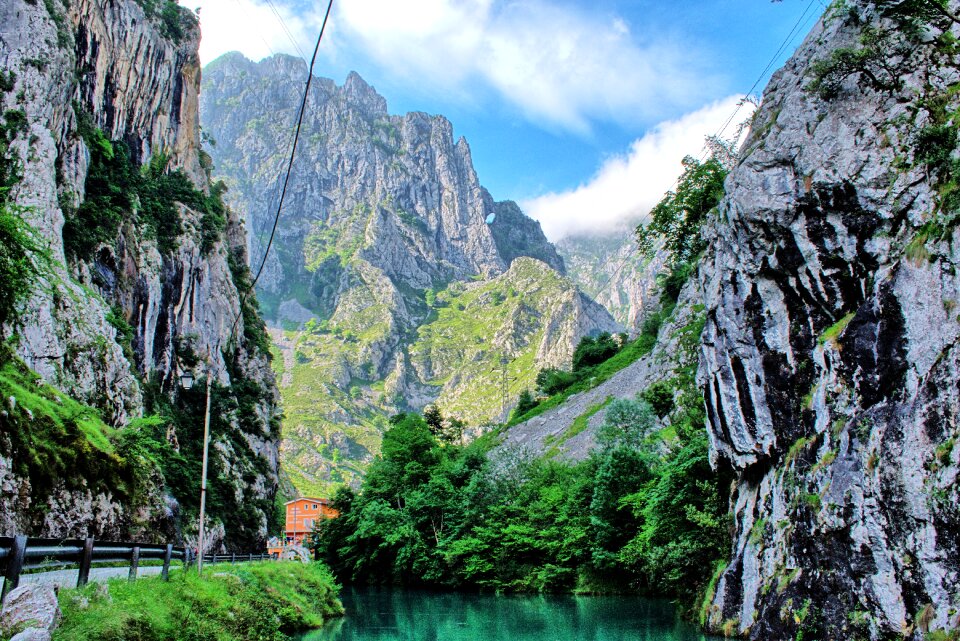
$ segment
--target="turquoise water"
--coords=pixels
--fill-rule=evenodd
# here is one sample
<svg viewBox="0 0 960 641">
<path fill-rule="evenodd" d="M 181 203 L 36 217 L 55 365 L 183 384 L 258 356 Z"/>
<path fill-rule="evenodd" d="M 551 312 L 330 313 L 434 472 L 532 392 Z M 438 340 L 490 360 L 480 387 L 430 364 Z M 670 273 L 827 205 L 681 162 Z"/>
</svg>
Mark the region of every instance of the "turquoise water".
<svg viewBox="0 0 960 641">
<path fill-rule="evenodd" d="M 717 638 L 704 635 L 694 627 L 678 620 L 670 602 L 633 597 L 521 596 L 502 596 L 456 593 L 442 593 L 378 588 L 344 589 L 341 596 L 346 612 L 346 617 L 328 623 L 325 627 L 300 637 L 302 641 L 704 641 Z"/>
</svg>

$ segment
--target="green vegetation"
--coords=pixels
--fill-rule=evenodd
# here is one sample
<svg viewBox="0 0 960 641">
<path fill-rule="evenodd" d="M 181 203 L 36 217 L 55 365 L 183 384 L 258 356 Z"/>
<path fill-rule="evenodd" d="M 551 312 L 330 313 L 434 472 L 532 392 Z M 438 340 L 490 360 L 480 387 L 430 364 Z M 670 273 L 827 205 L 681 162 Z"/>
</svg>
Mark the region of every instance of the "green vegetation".
<svg viewBox="0 0 960 641">
<path fill-rule="evenodd" d="M 16 313 L 22 303 L 28 299 L 36 284 L 38 277 L 49 261 L 49 254 L 31 227 L 23 220 L 22 215 L 25 211 L 8 201 L 4 192 L 0 189 L 0 327 L 16 318 Z"/>
<path fill-rule="evenodd" d="M 158 577 L 143 578 L 133 582 L 118 580 L 109 582 L 109 599 L 93 583 L 82 589 L 62 590 L 58 596 L 64 616 L 53 637 L 57 641 L 106 641 L 110 640 L 165 641 L 209 640 L 214 641 L 248 640 L 285 641 L 297 632 L 320 627 L 326 619 L 344 614 L 336 594 L 336 586 L 327 568 L 320 563 L 265 562 L 220 566 L 200 577 L 193 571 L 173 571 L 170 581 L 164 582 Z"/>
<path fill-rule="evenodd" d="M 413 414 L 398 415 L 383 438 L 382 453 L 369 468 L 361 492 L 340 488 L 334 502 L 342 517 L 320 523 L 314 544 L 342 581 L 454 587 L 476 587 L 507 591 L 633 591 L 677 596 L 690 606 L 706 586 L 702 563 L 713 564 L 725 554 L 728 542 L 724 484 L 709 468 L 705 432 L 695 441 L 679 442 L 677 451 L 663 455 L 654 434 L 655 414 L 644 401 L 607 400 L 585 413 L 585 418 L 610 402 L 607 421 L 597 436 L 600 446 L 588 460 L 574 464 L 535 459 L 489 461 L 484 443 L 462 446 L 438 443 L 425 419 Z"/>
<path fill-rule="evenodd" d="M 847 314 L 825 330 L 818 339 L 818 343 L 822 345 L 831 342 L 835 342 L 836 340 L 854 317 L 856 313 L 852 312 Z"/>
<path fill-rule="evenodd" d="M 136 0 L 148 18 L 152 18 L 158 21 L 161 34 L 175 43 L 180 43 L 186 35 L 189 30 L 197 28 L 198 20 L 194 13 L 179 6 L 177 0 Z"/>
<path fill-rule="evenodd" d="M 90 150 L 90 163 L 85 186 L 85 200 L 75 211 L 67 208 L 63 230 L 65 251 L 70 257 L 88 259 L 100 244 L 114 244 L 124 229 L 141 229 L 144 237 L 155 240 L 161 253 L 172 253 L 177 247 L 178 239 L 184 231 L 179 205 L 186 206 L 200 214 L 200 243 L 203 253 L 209 253 L 221 237 L 226 226 L 226 209 L 221 198 L 226 189 L 222 183 L 215 184 L 209 197 L 199 191 L 182 170 L 169 171 L 167 156 L 163 153 L 156 154 L 141 168 L 137 163 L 134 154 L 126 142 L 109 140 L 93 123 L 92 118 L 75 104 L 78 121 L 78 131 Z"/>
<path fill-rule="evenodd" d="M 546 368 L 540 371 L 536 378 L 537 390 L 546 397 L 523 413 L 514 412 L 507 426 L 511 426 L 529 420 L 550 409 L 557 407 L 573 395 L 596 387 L 643 356 L 651 352 L 656 341 L 656 335 L 645 332 L 635 340 L 627 341 L 621 336 L 619 344 L 605 333 L 595 338 L 586 337 L 582 339 L 575 352 L 574 360 L 578 352 L 599 353 L 606 355 L 606 359 L 589 365 L 584 363 L 585 359 L 581 358 L 581 367 L 570 372 L 553 368 Z M 614 352 L 606 348 L 602 351 L 596 350 L 597 341 L 617 345 Z M 586 350 L 582 349 L 586 345 Z"/>
<path fill-rule="evenodd" d="M 10 191 L 21 179 L 21 163 L 10 146 L 16 138 L 27 133 L 27 122 L 25 112 L 18 110 L 7 110 L 0 121 L 0 327 L 15 318 L 17 309 L 29 296 L 39 275 L 43 270 L 49 259 L 47 251 L 30 226 L 25 222 L 23 217 L 27 210 L 17 206 L 10 197 Z M 15 79 L 13 72 L 3 72 L 0 76 L 0 85 L 12 89 Z"/>
<path fill-rule="evenodd" d="M 687 155 L 682 162 L 684 169 L 675 191 L 669 191 L 651 212 L 649 224 L 637 226 L 636 233 L 641 251 L 648 253 L 656 246 L 658 238 L 663 240 L 665 249 L 669 251 L 674 265 L 688 263 L 697 257 L 705 246 L 700 231 L 708 213 L 717 205 L 724 193 L 723 186 L 728 170 L 715 155 L 703 162 Z"/>
<path fill-rule="evenodd" d="M 10 458 L 14 473 L 30 481 L 31 504 L 37 506 L 30 518 L 39 518 L 46 505 L 45 500 L 61 482 L 68 488 L 83 482 L 92 493 L 108 493 L 132 510 L 141 505 L 156 467 L 151 461 L 128 448 L 119 431 L 107 425 L 95 409 L 80 403 L 47 385 L 3 344 L 0 348 L 0 395 L 4 400 L 4 439 L 0 440 L 0 454 Z"/>
</svg>

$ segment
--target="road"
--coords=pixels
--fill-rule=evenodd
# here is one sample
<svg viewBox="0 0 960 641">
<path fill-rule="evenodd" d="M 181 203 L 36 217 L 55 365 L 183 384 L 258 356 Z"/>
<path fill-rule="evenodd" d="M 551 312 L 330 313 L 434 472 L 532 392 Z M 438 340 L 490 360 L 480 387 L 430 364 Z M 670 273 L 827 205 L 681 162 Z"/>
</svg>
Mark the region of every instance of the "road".
<svg viewBox="0 0 960 641">
<path fill-rule="evenodd" d="M 61 570 L 41 573 L 20 575 L 20 585 L 29 584 L 47 584 L 70 588 L 76 587 L 78 575 L 78 570 Z M 129 567 L 105 567 L 103 568 L 91 568 L 89 575 L 89 581 L 105 581 L 112 578 L 127 577 L 129 573 Z M 161 574 L 162 566 L 146 566 L 139 568 L 138 575 L 140 577 Z M 179 566 L 171 566 L 171 571 L 179 570 Z"/>
</svg>

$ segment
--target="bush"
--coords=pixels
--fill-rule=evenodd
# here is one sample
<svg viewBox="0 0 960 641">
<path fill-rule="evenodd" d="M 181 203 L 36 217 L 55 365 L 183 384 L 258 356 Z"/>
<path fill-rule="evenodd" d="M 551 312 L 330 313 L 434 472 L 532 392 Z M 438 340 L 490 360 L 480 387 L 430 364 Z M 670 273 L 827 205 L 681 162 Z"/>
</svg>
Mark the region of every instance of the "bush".
<svg viewBox="0 0 960 641">
<path fill-rule="evenodd" d="M 210 196 L 204 196 L 180 169 L 169 171 L 167 155 L 161 153 L 155 154 L 145 166 L 139 168 L 132 151 L 125 141 L 109 141 L 94 124 L 91 117 L 75 104 L 74 109 L 78 117 L 78 131 L 90 151 L 91 158 L 85 185 L 85 199 L 76 211 L 66 211 L 63 233 L 66 254 L 75 259 L 89 259 L 99 245 L 115 243 L 125 225 L 144 230 L 144 237 L 155 240 L 161 253 L 168 254 L 176 250 L 179 236 L 184 232 L 178 204 L 185 205 L 200 214 L 200 244 L 202 253 L 209 253 L 222 236 L 226 226 L 226 208 L 222 199 L 227 187 L 221 182 L 213 185 Z"/>
<path fill-rule="evenodd" d="M 672 412 L 675 406 L 674 397 L 674 388 L 668 381 L 657 381 L 648 387 L 642 394 L 644 400 L 650 404 L 658 417 L 663 418 Z"/>
<path fill-rule="evenodd" d="M 528 389 L 524 389 L 520 394 L 515 409 L 514 407 L 513 416 L 518 418 L 538 405 L 536 400 Z"/>
<path fill-rule="evenodd" d="M 574 373 L 601 363 L 607 360 L 618 352 L 621 345 L 612 336 L 609 332 L 604 332 L 593 338 L 587 336 L 583 337 L 575 349 L 572 359 L 572 368 Z"/>
<path fill-rule="evenodd" d="M 577 381 L 577 377 L 573 373 L 553 368 L 544 368 L 538 374 L 536 378 L 537 389 L 542 393 L 549 396 L 563 391 Z"/>
</svg>

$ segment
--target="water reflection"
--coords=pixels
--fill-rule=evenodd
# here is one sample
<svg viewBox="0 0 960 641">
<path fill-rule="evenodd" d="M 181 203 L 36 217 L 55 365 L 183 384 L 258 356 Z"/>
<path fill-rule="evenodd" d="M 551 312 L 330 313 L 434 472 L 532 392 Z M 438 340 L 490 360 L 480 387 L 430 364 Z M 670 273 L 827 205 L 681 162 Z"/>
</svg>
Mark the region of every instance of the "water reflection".
<svg viewBox="0 0 960 641">
<path fill-rule="evenodd" d="M 677 620 L 672 606 L 669 602 L 630 597 L 502 596 L 370 588 L 355 589 L 345 588 L 342 595 L 347 617 L 329 623 L 323 628 L 300 637 L 304 641 L 704 641 L 717 638 L 705 636 L 692 626 Z"/>
</svg>

